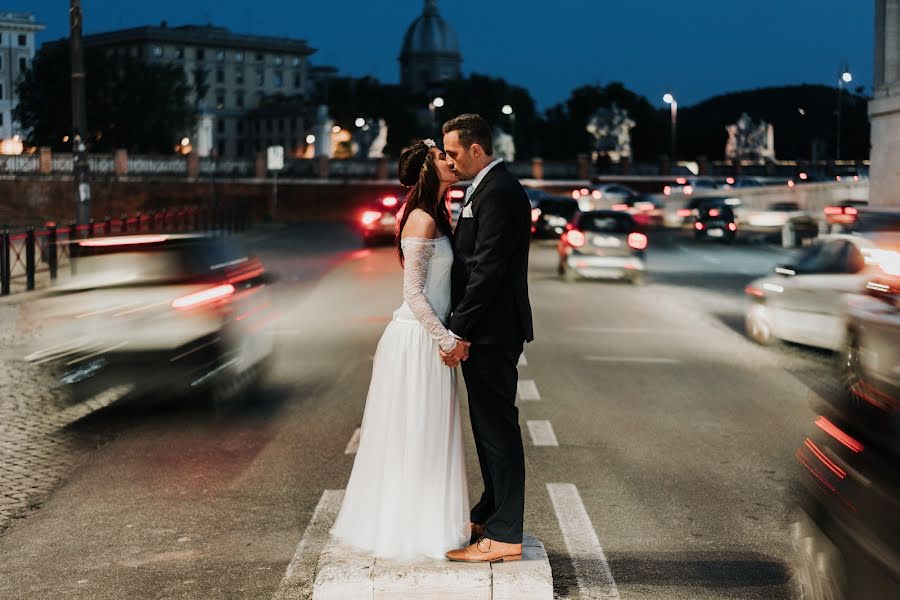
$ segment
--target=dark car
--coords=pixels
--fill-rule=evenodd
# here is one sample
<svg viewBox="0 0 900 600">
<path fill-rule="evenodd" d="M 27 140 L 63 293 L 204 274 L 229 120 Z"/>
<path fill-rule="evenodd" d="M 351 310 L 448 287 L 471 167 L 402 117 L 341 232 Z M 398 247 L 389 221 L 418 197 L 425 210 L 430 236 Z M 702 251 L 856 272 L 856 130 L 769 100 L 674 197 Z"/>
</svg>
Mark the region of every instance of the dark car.
<svg viewBox="0 0 900 600">
<path fill-rule="evenodd" d="M 558 272 L 568 281 L 574 281 L 580 278 L 605 279 L 623 279 L 633 283 L 643 283 L 646 268 L 645 253 L 648 243 L 648 237 L 638 230 L 633 218 L 626 212 L 605 210 L 578 213 L 558 242 L 559 263 Z"/>
<path fill-rule="evenodd" d="M 693 227 L 696 219 L 700 214 L 702 208 L 729 206 L 733 209 L 741 205 L 740 199 L 732 196 L 705 196 L 701 197 L 694 197 L 687 201 L 683 207 L 677 210 L 677 217 L 681 219 L 681 225 L 687 227 Z"/>
<path fill-rule="evenodd" d="M 829 232 L 834 233 L 839 233 L 845 230 L 852 230 L 857 220 L 860 208 L 864 208 L 868 206 L 868 200 L 844 200 L 835 203 L 824 208 L 824 213 Z"/>
<path fill-rule="evenodd" d="M 621 201 L 621 202 L 612 206 L 612 210 L 621 210 L 629 213 L 634 219 L 637 225 L 644 228 L 658 228 L 664 226 L 665 222 L 665 206 L 659 197 L 652 194 L 640 194 Z"/>
<path fill-rule="evenodd" d="M 193 235 L 143 235 L 83 239 L 71 244 L 74 275 L 28 304 L 28 318 L 43 324 L 26 360 L 45 369 L 57 386 L 77 402 L 118 395 L 174 398 L 195 391 L 211 391 L 214 398 L 230 398 L 253 380 L 273 350 L 272 325 L 277 314 L 268 297 L 267 283 L 272 280 L 259 260 L 248 254 L 233 240 Z"/>
<path fill-rule="evenodd" d="M 694 226 L 694 239 L 711 239 L 721 241 L 725 243 L 732 243 L 737 235 L 737 224 L 733 209 L 728 204 L 716 205 L 701 205 Z"/>
<path fill-rule="evenodd" d="M 369 245 L 385 244 L 393 242 L 396 236 L 397 216 L 403 204 L 404 200 L 393 194 L 385 194 L 369 202 L 360 213 L 357 222 L 362 235 L 364 244 Z"/>
<path fill-rule="evenodd" d="M 561 196 L 550 196 L 545 194 L 537 198 L 530 198 L 532 209 L 532 235 L 538 239 L 557 239 L 565 232 L 566 228 L 578 212 L 578 203 L 574 199 Z"/>
</svg>

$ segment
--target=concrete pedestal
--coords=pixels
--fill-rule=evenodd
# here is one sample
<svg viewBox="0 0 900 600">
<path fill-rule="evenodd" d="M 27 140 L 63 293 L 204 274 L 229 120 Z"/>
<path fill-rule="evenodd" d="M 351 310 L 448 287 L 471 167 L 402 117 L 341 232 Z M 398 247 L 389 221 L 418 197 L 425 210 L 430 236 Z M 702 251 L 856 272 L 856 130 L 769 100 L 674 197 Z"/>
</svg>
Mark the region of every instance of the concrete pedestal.
<svg viewBox="0 0 900 600">
<path fill-rule="evenodd" d="M 440 560 L 423 560 L 404 562 L 376 559 L 341 546 L 332 541 L 327 544 L 320 557 L 314 584 L 313 600 L 533 600 L 553 600 L 552 574 L 546 552 L 539 541 L 526 535 L 523 547 L 523 560 L 509 563 L 483 564 L 454 563 Z"/>
</svg>

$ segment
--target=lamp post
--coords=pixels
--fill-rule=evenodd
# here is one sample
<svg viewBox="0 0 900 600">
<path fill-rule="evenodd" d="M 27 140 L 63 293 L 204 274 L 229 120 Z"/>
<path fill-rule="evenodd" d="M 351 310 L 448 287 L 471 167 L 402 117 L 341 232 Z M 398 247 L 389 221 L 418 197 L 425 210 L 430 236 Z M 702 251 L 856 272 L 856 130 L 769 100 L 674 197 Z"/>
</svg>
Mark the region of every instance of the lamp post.
<svg viewBox="0 0 900 600">
<path fill-rule="evenodd" d="M 842 120 L 842 107 L 843 89 L 844 85 L 852 82 L 853 78 L 848 67 L 844 67 L 838 81 L 838 95 L 837 118 L 836 148 L 835 159 L 840 161 L 841 155 Z"/>
<path fill-rule="evenodd" d="M 70 33 L 69 40 L 71 60 L 71 82 L 73 133 L 71 137 L 73 148 L 73 167 L 76 201 L 76 222 L 82 225 L 87 224 L 91 218 L 90 197 L 90 187 L 88 179 L 89 166 L 87 152 L 87 124 L 86 111 L 85 78 L 83 59 L 82 30 L 82 13 L 80 0 L 70 0 Z"/>
<path fill-rule="evenodd" d="M 501 112 L 508 117 L 510 122 L 511 134 L 515 141 L 516 117 L 513 107 L 508 104 L 506 104 L 501 107 Z"/>
<path fill-rule="evenodd" d="M 443 98 L 439 96 L 437 96 L 430 102 L 428 106 L 431 116 L 431 124 L 433 132 L 437 131 L 437 122 L 436 111 L 441 108 L 445 106 L 445 102 Z"/>
<path fill-rule="evenodd" d="M 673 168 L 677 162 L 677 116 L 678 104 L 672 93 L 666 93 L 663 97 L 664 102 L 670 105 L 671 111 L 671 160 Z"/>
</svg>

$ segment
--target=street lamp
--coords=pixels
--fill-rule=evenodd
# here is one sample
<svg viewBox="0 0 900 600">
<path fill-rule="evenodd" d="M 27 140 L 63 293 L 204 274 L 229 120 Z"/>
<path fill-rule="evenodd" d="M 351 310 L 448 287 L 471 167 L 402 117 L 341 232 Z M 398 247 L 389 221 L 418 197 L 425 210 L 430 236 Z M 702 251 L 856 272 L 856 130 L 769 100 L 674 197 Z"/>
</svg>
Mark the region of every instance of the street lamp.
<svg viewBox="0 0 900 600">
<path fill-rule="evenodd" d="M 362 128 L 366 123 L 365 119 L 361 117 L 358 117 L 355 121 L 355 126 L 358 128 Z"/>
<path fill-rule="evenodd" d="M 309 146 L 310 145 L 314 144 L 316 140 L 316 136 L 311 134 L 310 134 L 306 136 L 306 142 Z"/>
<path fill-rule="evenodd" d="M 441 97 L 435 97 L 432 103 L 433 104 L 435 108 L 442 108 L 445 104 L 445 100 Z"/>
<path fill-rule="evenodd" d="M 508 104 L 506 104 L 501 108 L 501 112 L 505 115 L 512 115 L 514 111 L 512 107 Z"/>
<path fill-rule="evenodd" d="M 841 156 L 842 119 L 842 108 L 843 88 L 845 84 L 851 83 L 853 79 L 852 75 L 847 67 L 843 67 L 838 83 L 837 131 L 836 138 L 836 147 L 835 160 L 840 160 Z"/>
<path fill-rule="evenodd" d="M 671 161 L 673 165 L 677 162 L 677 110 L 678 104 L 672 93 L 666 93 L 663 97 L 663 101 L 671 106 Z"/>
</svg>

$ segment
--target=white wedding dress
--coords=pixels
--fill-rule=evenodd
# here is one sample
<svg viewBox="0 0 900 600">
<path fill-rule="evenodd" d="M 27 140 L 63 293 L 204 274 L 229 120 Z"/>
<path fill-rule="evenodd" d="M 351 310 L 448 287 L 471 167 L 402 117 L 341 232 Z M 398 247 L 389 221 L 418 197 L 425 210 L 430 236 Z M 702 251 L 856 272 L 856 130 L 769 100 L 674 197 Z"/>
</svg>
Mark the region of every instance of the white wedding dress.
<svg viewBox="0 0 900 600">
<path fill-rule="evenodd" d="M 444 324 L 450 312 L 450 274 L 454 254 L 448 237 L 435 239 L 407 238 L 401 241 L 405 263 L 402 307 L 396 310 L 378 345 L 361 428 L 361 439 L 341 509 L 331 532 L 337 541 L 383 558 L 402 559 L 425 557 L 444 559 L 445 552 L 468 544 L 468 497 L 462 444 L 460 407 L 457 397 L 456 369 L 444 366 L 437 349 L 451 350 L 457 343 Z"/>
</svg>

